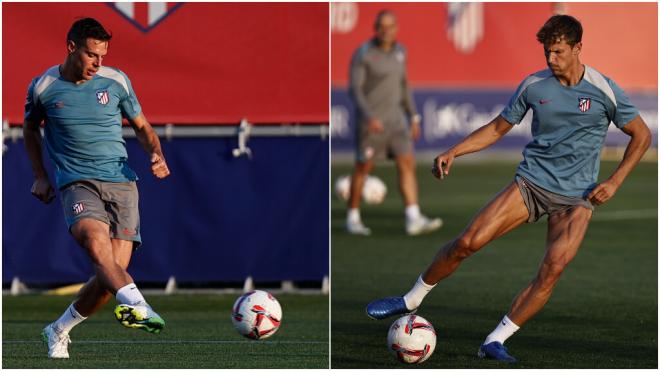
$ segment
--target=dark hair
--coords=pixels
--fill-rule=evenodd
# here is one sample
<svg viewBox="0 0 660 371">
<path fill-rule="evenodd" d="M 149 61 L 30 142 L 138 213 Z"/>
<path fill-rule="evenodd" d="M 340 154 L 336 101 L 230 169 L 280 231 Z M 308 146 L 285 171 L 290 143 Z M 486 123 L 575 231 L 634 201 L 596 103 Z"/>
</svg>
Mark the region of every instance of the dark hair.
<svg viewBox="0 0 660 371">
<path fill-rule="evenodd" d="M 390 16 L 396 17 L 393 11 L 385 9 L 380 11 L 379 12 L 376 17 L 374 23 L 374 29 L 378 29 L 378 28 L 380 25 L 382 18 L 389 15 Z"/>
<path fill-rule="evenodd" d="M 67 42 L 70 40 L 74 42 L 77 47 L 85 45 L 87 37 L 103 41 L 111 41 L 112 35 L 106 31 L 102 25 L 96 20 L 92 18 L 82 18 L 73 23 L 67 34 Z"/>
<path fill-rule="evenodd" d="M 580 22 L 574 17 L 567 15 L 555 15 L 550 17 L 536 35 L 538 41 L 545 46 L 553 44 L 563 39 L 572 47 L 577 43 L 581 42 L 583 30 Z"/>
</svg>

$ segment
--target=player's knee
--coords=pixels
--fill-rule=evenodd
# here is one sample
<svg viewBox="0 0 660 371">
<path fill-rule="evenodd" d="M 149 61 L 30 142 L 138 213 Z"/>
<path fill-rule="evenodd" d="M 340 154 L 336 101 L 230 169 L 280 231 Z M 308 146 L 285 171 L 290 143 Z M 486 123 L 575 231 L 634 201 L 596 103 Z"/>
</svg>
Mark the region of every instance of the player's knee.
<svg viewBox="0 0 660 371">
<path fill-rule="evenodd" d="M 108 236 L 103 234 L 92 231 L 83 231 L 80 235 L 78 239 L 80 244 L 87 250 L 92 259 L 95 263 L 101 260 L 103 256 L 107 255 L 109 246 L 108 245 Z"/>
<path fill-rule="evenodd" d="M 464 259 L 470 256 L 480 249 L 483 245 L 479 243 L 479 241 L 474 234 L 470 233 L 464 233 L 456 239 L 453 245 L 453 255 L 460 259 Z"/>
<path fill-rule="evenodd" d="M 128 268 L 129 262 L 128 260 L 116 259 L 115 260 L 115 261 L 119 267 L 120 267 L 124 270 L 126 270 Z"/>
<path fill-rule="evenodd" d="M 414 156 L 413 158 L 411 154 L 407 156 L 401 156 L 403 157 L 398 160 L 398 166 L 400 171 L 404 171 L 411 172 L 415 171 L 416 164 L 415 163 Z"/>
</svg>

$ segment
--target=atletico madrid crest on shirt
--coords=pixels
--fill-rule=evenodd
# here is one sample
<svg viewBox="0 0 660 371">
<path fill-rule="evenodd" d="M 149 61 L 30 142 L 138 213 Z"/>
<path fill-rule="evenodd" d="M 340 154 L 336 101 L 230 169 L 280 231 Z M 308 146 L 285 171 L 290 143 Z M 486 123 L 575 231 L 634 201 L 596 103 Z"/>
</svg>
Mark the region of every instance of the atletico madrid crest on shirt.
<svg viewBox="0 0 660 371">
<path fill-rule="evenodd" d="M 578 106 L 581 112 L 585 112 L 589 110 L 591 105 L 591 98 L 588 98 L 580 97 L 578 98 L 579 102 Z"/>
<path fill-rule="evenodd" d="M 107 89 L 102 91 L 97 91 L 96 94 L 97 100 L 99 104 L 106 105 L 109 101 L 109 97 Z"/>
</svg>

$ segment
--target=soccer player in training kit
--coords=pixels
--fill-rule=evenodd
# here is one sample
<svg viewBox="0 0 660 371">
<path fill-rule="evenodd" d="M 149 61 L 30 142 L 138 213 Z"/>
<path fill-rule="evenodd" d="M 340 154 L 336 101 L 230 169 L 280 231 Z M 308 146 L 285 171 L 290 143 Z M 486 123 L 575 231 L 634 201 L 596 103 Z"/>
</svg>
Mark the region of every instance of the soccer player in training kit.
<svg viewBox="0 0 660 371">
<path fill-rule="evenodd" d="M 31 194 L 48 204 L 56 197 L 43 164 L 40 125 L 44 121 L 45 146 L 55 169 L 55 178 L 69 231 L 90 256 L 96 273 L 80 290 L 77 298 L 65 311 L 59 319 L 44 328 L 43 337 L 48 345 L 48 357 L 53 358 L 68 358 L 69 333 L 72 328 L 97 311 L 115 295 L 119 304 L 114 311 L 117 320 L 126 327 L 142 329 L 152 333 L 159 333 L 164 327 L 164 320 L 151 309 L 126 270 L 133 251 L 141 244 L 138 207 L 137 174 L 127 165 L 127 154 L 122 134 L 122 117 L 128 119 L 145 151 L 151 156 L 151 171 L 158 178 L 165 178 L 170 174 L 157 135 L 142 113 L 129 79 L 123 72 L 102 65 L 111 37 L 99 22 L 91 18 L 84 18 L 74 22 L 67 35 L 67 56 L 63 64 L 52 67 L 31 82 L 26 99 L 24 125 L 24 140 L 35 178 Z"/>
<path fill-rule="evenodd" d="M 582 26 L 575 18 L 567 15 L 555 15 L 548 20 L 537 34 L 538 41 L 543 44 L 548 69 L 532 74 L 523 81 L 500 115 L 436 158 L 432 172 L 440 179 L 446 177 L 456 157 L 481 150 L 493 144 L 521 121 L 528 110 L 533 110 L 532 141 L 526 146 L 514 180 L 481 209 L 462 233 L 442 247 L 431 264 L 405 296 L 381 299 L 371 302 L 367 307 L 368 316 L 379 319 L 416 310 L 427 293 L 440 281 L 452 274 L 464 260 L 490 242 L 524 223 L 531 223 L 548 214 L 546 252 L 537 274 L 530 283 L 516 295 L 507 314 L 479 348 L 478 356 L 509 362 L 517 362 L 502 344 L 546 304 L 563 270 L 576 254 L 585 234 L 595 205 L 602 205 L 613 196 L 651 144 L 650 131 L 622 90 L 610 79 L 594 69 L 580 62 Z M 610 177 L 597 184 L 600 155 L 610 121 L 630 137 L 623 159 Z"/>
<path fill-rule="evenodd" d="M 395 158 L 399 176 L 399 183 L 405 206 L 406 231 L 410 236 L 439 229 L 442 223 L 439 218 L 429 219 L 421 213 L 418 204 L 418 193 L 412 139 L 418 139 L 420 135 L 420 117 L 417 113 L 407 82 L 405 66 L 406 52 L 402 45 L 396 42 L 397 27 L 395 15 L 389 11 L 381 11 L 375 19 L 375 37 L 362 45 L 353 55 L 350 70 L 350 92 L 357 109 L 357 156 L 354 171 L 352 175 L 346 225 L 347 231 L 352 234 L 368 235 L 372 232 L 362 222 L 359 211 L 361 192 L 366 178 L 374 166 L 374 160 L 390 155 Z M 410 127 L 408 127 L 406 116 L 410 118 Z"/>
</svg>

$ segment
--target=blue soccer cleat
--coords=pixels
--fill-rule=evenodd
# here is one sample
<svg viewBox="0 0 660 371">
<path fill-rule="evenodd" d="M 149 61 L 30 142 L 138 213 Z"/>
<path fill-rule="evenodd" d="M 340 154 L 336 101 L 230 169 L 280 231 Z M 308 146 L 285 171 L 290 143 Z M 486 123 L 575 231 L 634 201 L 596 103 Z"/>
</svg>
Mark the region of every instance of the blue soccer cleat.
<svg viewBox="0 0 660 371">
<path fill-rule="evenodd" d="M 413 313 L 417 310 L 411 310 L 407 308 L 403 297 L 388 297 L 386 298 L 380 299 L 373 301 L 367 305 L 366 311 L 368 316 L 378 320 L 387 318 L 395 315 Z"/>
<path fill-rule="evenodd" d="M 514 363 L 518 360 L 507 353 L 507 348 L 503 346 L 500 342 L 495 341 L 484 345 L 481 345 L 478 352 L 478 358 L 487 358 L 509 363 Z"/>
</svg>

